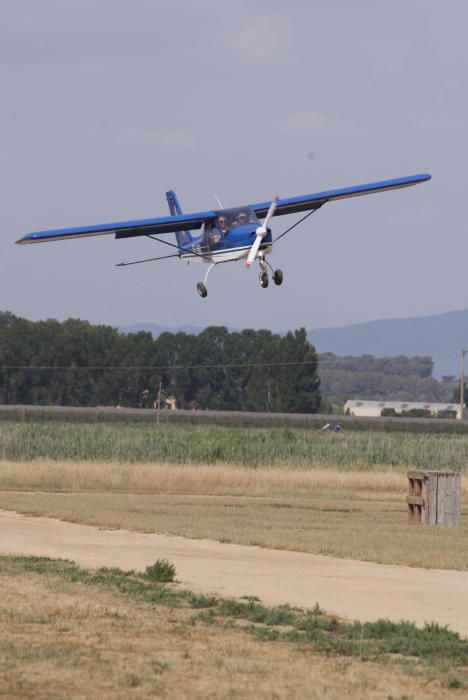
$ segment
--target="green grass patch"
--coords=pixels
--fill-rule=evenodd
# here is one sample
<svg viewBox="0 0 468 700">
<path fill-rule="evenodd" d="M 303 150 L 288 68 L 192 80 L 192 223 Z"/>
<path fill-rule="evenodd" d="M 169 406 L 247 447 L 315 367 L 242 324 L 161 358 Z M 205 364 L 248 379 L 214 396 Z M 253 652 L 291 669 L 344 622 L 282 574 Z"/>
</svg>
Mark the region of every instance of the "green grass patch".
<svg viewBox="0 0 468 700">
<path fill-rule="evenodd" d="M 327 433 L 315 429 L 293 428 L 242 428 L 213 426 L 121 424 L 27 423 L 5 422 L 0 422 L 0 459 L 12 461 L 43 459 L 89 461 L 111 461 L 138 463 L 217 464 L 221 463 L 250 466 L 277 465 L 293 468 L 310 468 L 331 465 L 350 471 L 384 465 L 431 469 L 449 469 L 466 470 L 466 455 L 468 451 L 468 435 L 392 433 L 374 431 L 345 431 L 339 434 Z"/>
<path fill-rule="evenodd" d="M 26 557 L 4 556 L 0 558 L 0 574 L 11 575 L 28 572 L 40 575 L 60 577 L 70 582 L 101 586 L 140 601 L 175 607 L 198 609 L 202 607 L 208 608 L 197 617 L 200 622 L 223 625 L 228 624 L 250 623 L 245 628 L 257 638 L 267 642 L 282 641 L 308 646 L 317 651 L 336 656 L 358 657 L 363 660 L 376 660 L 390 658 L 411 662 L 417 661 L 425 665 L 437 664 L 447 671 L 468 666 L 468 642 L 449 629 L 432 623 L 418 629 L 415 624 L 405 621 L 395 623 L 388 620 L 379 620 L 373 623 L 345 622 L 323 612 L 317 604 L 310 612 L 288 606 L 265 607 L 254 598 L 243 600 L 221 599 L 214 597 L 198 596 L 189 591 L 152 580 L 147 574 L 113 568 L 103 568 L 93 571 L 80 568 L 70 561 L 49 559 L 44 557 Z M 458 678 L 452 675 L 453 688 L 457 688 Z"/>
</svg>

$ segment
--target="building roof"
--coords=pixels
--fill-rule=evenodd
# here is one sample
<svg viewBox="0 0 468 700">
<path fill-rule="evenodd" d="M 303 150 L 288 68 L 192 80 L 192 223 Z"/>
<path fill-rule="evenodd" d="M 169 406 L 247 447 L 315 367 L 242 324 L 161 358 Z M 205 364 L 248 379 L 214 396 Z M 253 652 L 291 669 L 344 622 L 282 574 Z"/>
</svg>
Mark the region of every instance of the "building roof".
<svg viewBox="0 0 468 700">
<path fill-rule="evenodd" d="M 361 407 L 366 408 L 392 408 L 396 410 L 407 410 L 420 409 L 434 412 L 443 411 L 455 411 L 459 410 L 459 404 L 449 403 L 436 403 L 420 402 L 398 401 L 378 401 L 353 399 L 355 400 L 348 400 L 345 404 L 345 408 Z"/>
</svg>

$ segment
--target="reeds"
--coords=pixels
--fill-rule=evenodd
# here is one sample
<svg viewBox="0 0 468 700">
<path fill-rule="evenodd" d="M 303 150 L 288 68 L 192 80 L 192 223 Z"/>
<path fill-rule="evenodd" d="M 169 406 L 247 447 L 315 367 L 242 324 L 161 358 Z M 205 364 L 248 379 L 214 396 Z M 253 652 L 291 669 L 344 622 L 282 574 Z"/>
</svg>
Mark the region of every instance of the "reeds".
<svg viewBox="0 0 468 700">
<path fill-rule="evenodd" d="M 2 422 L 0 426 L 0 459 L 12 461 L 28 461 L 37 459 L 133 463 L 220 464 L 242 465 L 247 467 L 274 466 L 303 469 L 329 467 L 352 471 L 385 467 L 406 467 L 430 469 L 454 469 L 464 471 L 468 462 L 468 435 L 392 433 L 368 431 L 332 433 L 298 428 L 231 428 L 215 426 L 120 424 L 28 423 Z"/>
</svg>

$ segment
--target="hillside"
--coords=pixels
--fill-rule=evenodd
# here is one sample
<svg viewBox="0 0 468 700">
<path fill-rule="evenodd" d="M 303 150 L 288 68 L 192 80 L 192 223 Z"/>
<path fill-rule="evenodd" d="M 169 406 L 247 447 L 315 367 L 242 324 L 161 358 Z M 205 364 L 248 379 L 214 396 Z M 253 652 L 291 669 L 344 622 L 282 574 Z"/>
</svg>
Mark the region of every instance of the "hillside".
<svg viewBox="0 0 468 700">
<path fill-rule="evenodd" d="M 433 376 L 455 375 L 459 377 L 460 367 L 460 348 L 468 345 L 468 310 L 461 310 L 432 316 L 408 318 L 379 320 L 341 327 L 316 329 L 308 332 L 308 338 L 315 346 L 318 352 L 331 352 L 338 355 L 355 355 L 370 354 L 378 357 L 399 355 L 414 356 L 432 356 L 434 363 Z"/>
<path fill-rule="evenodd" d="M 320 353 L 319 358 L 319 372 L 322 396 L 335 404 L 343 404 L 348 398 L 355 398 L 385 401 L 389 400 L 435 402 L 451 402 L 458 386 L 456 382 L 445 382 L 432 378 L 432 359 L 428 356 L 424 357 L 420 356 L 413 357 L 397 356 L 378 358 L 370 355 L 352 356 L 338 356 L 331 353 Z"/>
<path fill-rule="evenodd" d="M 320 353 L 331 352 L 337 355 L 371 355 L 382 357 L 405 355 L 409 357 L 420 356 L 432 356 L 434 363 L 433 376 L 438 377 L 449 375 L 459 376 L 460 366 L 460 348 L 468 345 L 468 310 L 460 310 L 437 315 L 411 318 L 400 318 L 379 320 L 339 327 L 308 330 L 308 338 Z M 173 333 L 180 331 L 196 334 L 202 332 L 202 328 L 191 326 L 176 328 L 163 327 L 147 323 L 141 323 L 128 326 L 121 326 L 120 331 L 127 333 L 143 330 L 150 331 L 155 338 L 165 331 Z"/>
</svg>

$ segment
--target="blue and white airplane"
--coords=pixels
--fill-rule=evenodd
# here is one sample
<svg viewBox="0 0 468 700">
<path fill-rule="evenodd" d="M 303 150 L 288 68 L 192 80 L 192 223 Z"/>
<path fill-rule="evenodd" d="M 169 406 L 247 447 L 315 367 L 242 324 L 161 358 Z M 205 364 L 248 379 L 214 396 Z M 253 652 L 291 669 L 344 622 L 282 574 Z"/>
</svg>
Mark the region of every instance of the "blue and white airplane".
<svg viewBox="0 0 468 700">
<path fill-rule="evenodd" d="M 210 210 L 195 213 L 183 214 L 175 191 L 166 192 L 170 216 L 149 219 L 118 222 L 82 227 L 53 230 L 30 233 L 18 240 L 17 244 L 27 244 L 113 234 L 118 239 L 145 236 L 176 249 L 177 253 L 148 259 L 119 263 L 119 267 L 175 257 L 189 261 L 209 263 L 203 282 L 197 283 L 197 291 L 202 298 L 207 296 L 207 278 L 212 268 L 218 264 L 244 259 L 248 269 L 256 259 L 260 267 L 260 284 L 265 289 L 269 282 L 268 269 L 276 285 L 282 285 L 283 275 L 281 269 L 274 270 L 265 257 L 272 252 L 273 243 L 283 236 L 328 202 L 416 185 L 430 179 L 431 175 L 425 173 L 405 177 L 282 199 L 277 197 L 272 200 L 228 209 Z M 306 212 L 308 213 L 274 239 L 269 225 L 273 216 Z M 175 232 L 176 243 L 172 243 L 157 236 Z M 193 235 L 192 230 L 202 231 L 199 235 Z"/>
</svg>

